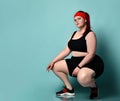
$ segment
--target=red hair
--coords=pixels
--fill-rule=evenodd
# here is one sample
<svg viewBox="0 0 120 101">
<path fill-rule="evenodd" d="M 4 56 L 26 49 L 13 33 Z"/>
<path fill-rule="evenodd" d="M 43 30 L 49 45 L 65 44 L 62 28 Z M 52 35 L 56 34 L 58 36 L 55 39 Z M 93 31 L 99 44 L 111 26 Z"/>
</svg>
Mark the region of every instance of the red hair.
<svg viewBox="0 0 120 101">
<path fill-rule="evenodd" d="M 91 30 L 90 21 L 90 17 L 88 13 L 83 11 L 79 11 L 75 13 L 74 16 L 74 17 L 78 16 L 82 16 L 81 17 L 88 22 L 86 22 L 87 26 L 86 29 L 84 33 L 85 34 L 86 34 Z"/>
</svg>

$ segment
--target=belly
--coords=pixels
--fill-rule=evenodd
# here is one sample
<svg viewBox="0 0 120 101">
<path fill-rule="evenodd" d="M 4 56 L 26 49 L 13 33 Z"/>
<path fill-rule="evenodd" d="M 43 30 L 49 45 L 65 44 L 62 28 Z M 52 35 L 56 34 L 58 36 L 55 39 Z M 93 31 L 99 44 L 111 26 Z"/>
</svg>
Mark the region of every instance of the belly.
<svg viewBox="0 0 120 101">
<path fill-rule="evenodd" d="M 82 57 L 87 55 L 89 53 L 85 52 L 72 51 L 72 53 L 71 51 L 72 56 L 77 57 Z"/>
</svg>

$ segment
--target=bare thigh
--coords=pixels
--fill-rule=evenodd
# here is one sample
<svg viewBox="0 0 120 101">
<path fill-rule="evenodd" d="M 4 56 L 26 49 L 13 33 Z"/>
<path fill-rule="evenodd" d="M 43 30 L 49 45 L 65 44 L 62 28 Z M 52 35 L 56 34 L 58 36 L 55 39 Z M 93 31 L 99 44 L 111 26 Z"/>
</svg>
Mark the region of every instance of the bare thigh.
<svg viewBox="0 0 120 101">
<path fill-rule="evenodd" d="M 59 61 L 54 64 L 53 71 L 56 72 L 62 72 L 66 74 L 69 74 L 68 68 L 65 60 L 61 60 Z"/>
<path fill-rule="evenodd" d="M 89 68 L 85 67 L 81 69 L 80 69 L 77 76 L 77 79 L 80 84 L 85 87 L 89 87 L 93 86 L 94 82 L 94 78 L 95 74 L 94 70 L 93 70 Z"/>
<path fill-rule="evenodd" d="M 87 77 L 92 78 L 95 76 L 95 71 L 89 68 L 85 67 L 81 69 L 80 69 L 77 76 L 80 77 L 84 77 L 89 78 Z"/>
</svg>

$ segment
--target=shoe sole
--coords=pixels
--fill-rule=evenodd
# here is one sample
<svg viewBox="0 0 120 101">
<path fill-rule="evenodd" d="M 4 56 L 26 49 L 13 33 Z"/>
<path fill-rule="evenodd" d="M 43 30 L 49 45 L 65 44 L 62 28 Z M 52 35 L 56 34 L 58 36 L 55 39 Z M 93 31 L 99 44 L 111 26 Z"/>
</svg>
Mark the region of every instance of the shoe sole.
<svg viewBox="0 0 120 101">
<path fill-rule="evenodd" d="M 57 98 L 61 98 L 70 99 L 76 97 L 74 96 L 67 96 L 63 95 L 65 96 L 56 96 Z"/>
<path fill-rule="evenodd" d="M 58 96 L 75 96 L 75 93 L 71 93 L 65 92 L 67 93 L 59 94 L 55 94 Z"/>
</svg>

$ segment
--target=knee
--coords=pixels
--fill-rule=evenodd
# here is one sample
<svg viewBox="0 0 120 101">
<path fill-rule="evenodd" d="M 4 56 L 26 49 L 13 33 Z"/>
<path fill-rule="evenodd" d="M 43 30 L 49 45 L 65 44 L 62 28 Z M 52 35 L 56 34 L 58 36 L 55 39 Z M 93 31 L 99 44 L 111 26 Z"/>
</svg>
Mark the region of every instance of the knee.
<svg viewBox="0 0 120 101">
<path fill-rule="evenodd" d="M 59 73 L 60 72 L 64 72 L 62 73 L 68 74 L 68 70 L 66 66 L 66 64 L 64 60 L 63 60 L 56 62 L 54 65 L 52 69 L 55 74 Z"/>
<path fill-rule="evenodd" d="M 52 69 L 54 73 L 59 71 L 59 66 L 57 62 L 56 62 L 53 67 L 53 69 Z"/>
<path fill-rule="evenodd" d="M 80 84 L 84 87 L 87 87 L 90 81 L 90 78 L 89 80 L 90 76 L 89 78 L 88 75 L 85 73 L 80 73 L 79 75 L 78 73 L 77 79 Z"/>
</svg>

